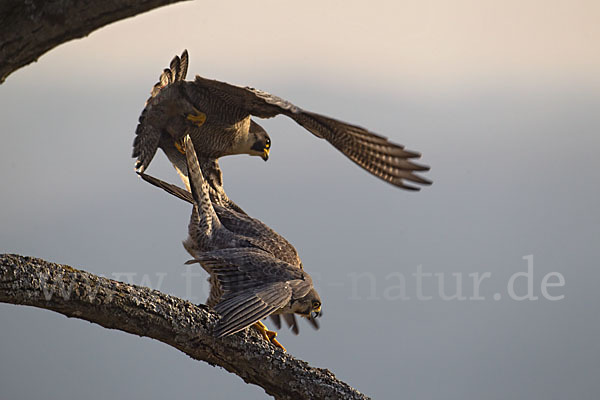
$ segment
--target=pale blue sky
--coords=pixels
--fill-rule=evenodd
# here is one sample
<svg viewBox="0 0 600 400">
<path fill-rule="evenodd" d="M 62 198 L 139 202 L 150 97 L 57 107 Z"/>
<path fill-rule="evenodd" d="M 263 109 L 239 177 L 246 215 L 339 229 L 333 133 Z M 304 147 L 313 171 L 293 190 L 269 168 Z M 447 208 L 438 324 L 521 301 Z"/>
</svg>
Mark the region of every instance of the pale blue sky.
<svg viewBox="0 0 600 400">
<path fill-rule="evenodd" d="M 598 299 L 600 222 L 597 149 L 600 145 L 600 97 L 599 8 L 597 2 L 537 1 L 515 2 L 404 2 L 305 2 L 295 8 L 275 0 L 256 4 L 212 1 L 171 6 L 105 27 L 86 38 L 63 45 L 11 76 L 0 88 L 2 206 L 0 210 L 0 252 L 20 253 L 70 265 L 110 277 L 129 272 L 137 284 L 150 282 L 165 292 L 202 301 L 206 296 L 204 276 L 195 278 L 187 294 L 183 263 L 188 257 L 180 243 L 186 236 L 190 207 L 141 182 L 133 172 L 131 145 L 137 120 L 150 89 L 173 55 L 186 48 L 190 51 L 190 73 L 265 89 L 302 107 L 364 126 L 422 153 L 435 184 L 419 193 L 405 193 L 369 176 L 329 146 L 284 117 L 261 122 L 274 139 L 270 162 L 242 155 L 222 160 L 226 191 L 245 210 L 274 228 L 296 245 L 306 268 L 316 280 L 325 307 L 320 332 L 304 324 L 298 337 L 284 331 L 279 336 L 290 353 L 333 372 L 373 398 L 460 399 L 596 399 L 600 390 Z M 265 398 L 264 392 L 219 369 L 192 360 L 166 345 L 37 309 L 0 304 L 0 397 L 13 399 L 48 398 Z M 471 273 L 492 275 L 480 285 L 483 301 L 443 301 L 438 293 L 436 277 L 426 280 L 422 290 L 434 299 L 419 302 L 413 275 L 420 268 L 426 273 L 443 273 L 450 293 L 454 274 L 462 273 L 464 295 L 472 296 Z M 508 299 L 507 284 L 512 274 L 526 271 L 529 254 L 533 255 L 534 302 Z M 546 301 L 539 290 L 544 275 L 558 271 L 566 284 L 549 290 L 564 300 Z M 160 153 L 148 171 L 167 180 L 178 179 Z M 394 296 L 400 274 L 406 278 L 407 300 Z M 520 294 L 527 290 L 522 280 L 515 287 Z"/>
</svg>

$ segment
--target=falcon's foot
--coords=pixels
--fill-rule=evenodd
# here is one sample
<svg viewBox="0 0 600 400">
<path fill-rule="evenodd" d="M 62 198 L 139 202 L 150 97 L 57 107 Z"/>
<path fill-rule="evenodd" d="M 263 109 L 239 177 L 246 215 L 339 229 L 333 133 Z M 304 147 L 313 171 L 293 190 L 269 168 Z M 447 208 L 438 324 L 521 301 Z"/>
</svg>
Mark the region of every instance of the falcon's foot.
<svg viewBox="0 0 600 400">
<path fill-rule="evenodd" d="M 192 114 L 187 114 L 186 119 L 190 121 L 194 124 L 199 127 L 203 125 L 205 122 L 207 117 L 205 113 L 202 112 L 195 108 L 194 109 L 194 113 Z"/>
<path fill-rule="evenodd" d="M 185 144 L 184 146 L 182 139 L 180 142 L 179 140 L 174 142 L 174 145 L 178 151 L 184 155 L 186 154 L 185 149 Z"/>
<path fill-rule="evenodd" d="M 277 332 L 272 331 L 268 330 L 268 329 L 265 324 L 260 321 L 257 321 L 256 323 L 251 326 L 258 331 L 263 337 L 266 340 L 270 342 L 277 347 L 281 348 L 286 353 L 286 349 L 275 339 L 277 335 Z"/>
<path fill-rule="evenodd" d="M 189 133 L 189 128 L 187 128 L 181 138 L 174 141 L 174 145 L 177 150 L 182 154 L 185 156 L 186 155 L 185 148 L 185 138 Z"/>
</svg>

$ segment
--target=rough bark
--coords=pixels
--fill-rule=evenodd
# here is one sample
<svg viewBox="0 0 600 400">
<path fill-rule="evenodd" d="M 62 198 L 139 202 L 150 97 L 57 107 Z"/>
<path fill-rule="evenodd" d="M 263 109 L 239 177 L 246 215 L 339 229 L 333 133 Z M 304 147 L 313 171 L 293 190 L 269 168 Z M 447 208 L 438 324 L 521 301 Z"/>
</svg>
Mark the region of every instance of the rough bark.
<svg viewBox="0 0 600 400">
<path fill-rule="evenodd" d="M 39 259 L 17 255 L 1 254 L 0 259 L 0 302 L 32 306 L 52 310 L 65 315 L 89 321 L 105 327 L 155 339 L 174 347 L 195 359 L 205 361 L 214 366 L 219 366 L 241 377 L 245 382 L 259 385 L 269 394 L 278 399 L 365 399 L 369 398 L 337 379 L 329 370 L 311 367 L 305 362 L 297 359 L 266 342 L 252 329 L 219 340 L 211 335 L 211 326 L 218 316 L 205 306 L 198 306 L 178 298 L 144 287 L 127 284 L 102 277 L 64 265 L 52 263 Z"/>
<path fill-rule="evenodd" d="M 22 67 L 36 60 L 42 55 L 51 49 L 69 40 L 86 36 L 93 31 L 107 24 L 165 5 L 185 0 L 21 0 L 2 0 L 0 4 L 0 85 L 9 74 Z"/>
</svg>

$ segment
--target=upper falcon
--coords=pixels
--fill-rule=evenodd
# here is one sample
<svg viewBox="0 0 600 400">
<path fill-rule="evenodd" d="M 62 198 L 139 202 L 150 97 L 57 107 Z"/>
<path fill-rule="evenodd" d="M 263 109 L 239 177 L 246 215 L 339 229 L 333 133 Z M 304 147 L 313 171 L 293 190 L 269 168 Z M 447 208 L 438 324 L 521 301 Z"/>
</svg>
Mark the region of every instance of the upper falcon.
<svg viewBox="0 0 600 400">
<path fill-rule="evenodd" d="M 181 57 L 174 57 L 170 68 L 164 71 L 160 81 L 155 87 L 140 118 L 133 147 L 133 157 L 137 157 L 136 167 L 141 173 L 148 167 L 158 147 L 162 148 L 181 175 L 185 175 L 185 157 L 181 149 L 181 140 L 189 133 L 199 158 L 216 159 L 224 155 L 243 154 L 255 155 L 267 160 L 271 144 L 269 136 L 263 128 L 250 117 L 269 118 L 282 114 L 291 118 L 317 137 L 325 139 L 354 162 L 375 176 L 403 189 L 414 190 L 421 189 L 408 182 L 429 185 L 430 181 L 415 173 L 429 170 L 429 167 L 412 162 L 421 156 L 416 152 L 405 150 L 403 146 L 391 142 L 386 138 L 360 127 L 304 110 L 281 98 L 253 88 L 237 86 L 197 76 L 194 81 L 185 81 L 189 54 L 185 50 Z"/>
</svg>

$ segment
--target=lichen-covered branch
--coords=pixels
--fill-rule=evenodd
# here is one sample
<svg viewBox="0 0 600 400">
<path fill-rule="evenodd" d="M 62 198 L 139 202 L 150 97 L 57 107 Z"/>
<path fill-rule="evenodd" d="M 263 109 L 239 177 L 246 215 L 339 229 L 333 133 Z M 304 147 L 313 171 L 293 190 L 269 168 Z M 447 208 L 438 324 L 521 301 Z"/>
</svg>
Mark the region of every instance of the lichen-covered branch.
<svg viewBox="0 0 600 400">
<path fill-rule="evenodd" d="M 10 73 L 36 60 L 42 55 L 51 49 L 67 41 L 86 36 L 93 31 L 107 24 L 142 13 L 155 8 L 184 0 L 105 0 L 101 1 L 93 0 L 2 0 L 0 4 L 0 83 L 2 83 Z"/>
<path fill-rule="evenodd" d="M 93 322 L 107 328 L 115 329 L 158 340 L 176 348 L 193 358 L 219 366 L 241 377 L 245 382 L 259 385 L 269 394 L 278 399 L 367 399 L 364 395 L 338 379 L 328 370 L 311 367 L 305 362 L 295 358 L 266 342 L 251 329 L 219 340 L 211 335 L 210 327 L 218 316 L 204 306 L 197 306 L 187 301 L 144 287 L 127 284 L 102 277 L 64 265 L 52 263 L 39 259 L 17 255 L 1 254 L 0 259 L 0 302 L 25 305 L 52 310 L 70 317 L 74 317 Z"/>
</svg>

